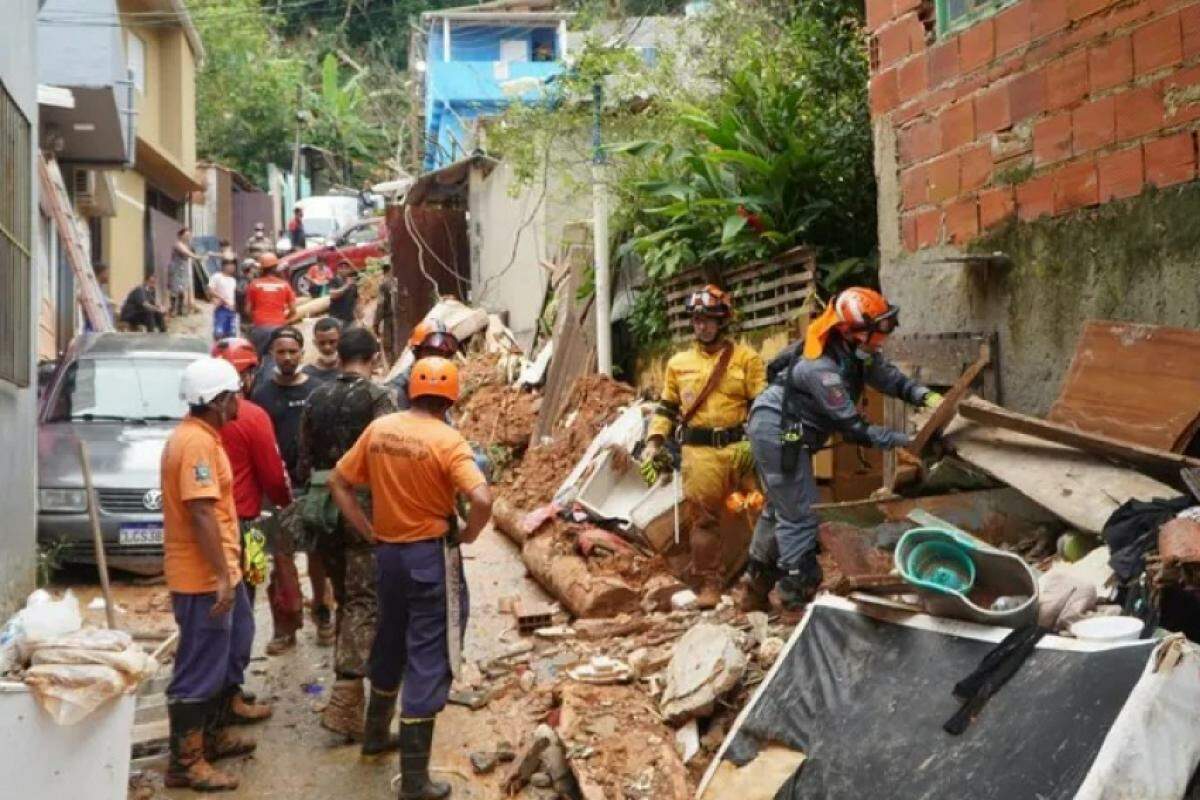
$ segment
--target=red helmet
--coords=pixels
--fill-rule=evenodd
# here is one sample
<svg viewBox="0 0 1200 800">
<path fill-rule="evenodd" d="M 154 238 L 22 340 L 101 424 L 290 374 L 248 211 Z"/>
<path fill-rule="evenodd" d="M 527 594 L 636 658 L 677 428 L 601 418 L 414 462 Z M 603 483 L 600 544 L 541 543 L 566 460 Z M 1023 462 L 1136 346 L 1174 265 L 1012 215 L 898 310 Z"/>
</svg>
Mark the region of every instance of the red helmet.
<svg viewBox="0 0 1200 800">
<path fill-rule="evenodd" d="M 251 342 L 243 338 L 231 337 L 217 341 L 212 347 L 211 356 L 215 358 L 220 358 L 230 362 L 239 374 L 257 367 L 259 363 L 258 355 L 254 346 Z"/>
<path fill-rule="evenodd" d="M 419 348 L 433 349 L 447 357 L 451 357 L 457 353 L 460 347 L 460 343 L 443 322 L 436 320 L 425 320 L 415 326 L 412 331 L 409 338 L 409 346 L 415 350 Z"/>
<path fill-rule="evenodd" d="M 721 320 L 728 320 L 732 315 L 732 302 L 729 294 L 715 285 L 709 284 L 702 289 L 691 294 L 685 305 L 686 310 L 693 315 L 699 315 L 706 316 Z"/>
<path fill-rule="evenodd" d="M 459 395 L 458 371 L 456 365 L 448 359 L 436 357 L 429 357 L 418 360 L 412 367 L 408 391 L 410 399 L 425 396 L 439 396 L 456 403 Z"/>
</svg>

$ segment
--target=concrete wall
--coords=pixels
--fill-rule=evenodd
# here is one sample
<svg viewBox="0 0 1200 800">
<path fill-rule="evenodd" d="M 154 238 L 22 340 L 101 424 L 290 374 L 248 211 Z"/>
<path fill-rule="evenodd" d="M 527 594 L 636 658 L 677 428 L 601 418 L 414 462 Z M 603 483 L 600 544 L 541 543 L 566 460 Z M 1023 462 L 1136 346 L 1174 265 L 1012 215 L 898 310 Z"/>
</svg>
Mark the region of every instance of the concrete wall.
<svg viewBox="0 0 1200 800">
<path fill-rule="evenodd" d="M 35 574 L 36 498 L 36 378 L 29 387 L 21 388 L 0 380 L 0 448 L 5 452 L 0 461 L 0 517 L 3 523 L 0 527 L 0 617 L 5 617 L 18 606 L 33 587 Z M 0 26 L 0 82 L 15 100 L 32 127 L 30 153 L 17 156 L 33 160 L 37 144 L 37 45 L 36 28 L 37 0 L 10 0 L 4 8 L 4 24 Z M 35 326 L 38 315 L 40 276 L 35 275 L 30 282 L 32 289 L 28 298 L 23 298 L 30 308 L 31 342 L 37 343 Z M 37 173 L 34 169 L 30 202 L 30 230 L 37 232 Z M 34 355 L 32 346 L 29 355 L 31 366 Z M 0 164 L 0 170 L 8 169 L 8 165 Z"/>
<path fill-rule="evenodd" d="M 131 289 L 141 282 L 145 273 L 146 259 L 144 240 L 145 191 L 146 181 L 140 174 L 132 170 L 125 170 L 115 174 L 116 196 L 116 215 L 102 220 L 103 258 L 110 267 L 110 281 L 112 296 L 119 306 Z"/>
<path fill-rule="evenodd" d="M 47 0 L 40 12 L 53 22 L 37 26 L 38 51 L 55 54 L 53 58 L 44 58 L 38 65 L 40 82 L 57 86 L 82 87 L 108 87 L 126 78 L 126 62 L 124 44 L 115 0 Z M 71 19 L 86 19 L 86 24 L 69 25 L 63 21 Z"/>
<path fill-rule="evenodd" d="M 502 162 L 486 178 L 478 167 L 473 171 L 469 198 L 472 253 L 472 302 L 495 312 L 507 312 L 509 326 L 522 344 L 528 346 L 533 339 L 548 277 L 548 272 L 539 265 L 541 260 L 556 262 L 559 257 L 565 225 L 582 219 L 591 220 L 591 189 L 561 166 L 552 167 L 550 180 L 544 185 L 538 180 L 529 186 L 516 186 L 510 166 Z"/>
<path fill-rule="evenodd" d="M 1197 171 L 1197 129 L 1200 125 L 1200 3 L 1195 0 L 1094 0 L 1074 3 L 1021 0 L 957 33 L 938 37 L 924 6 L 914 0 L 867 0 L 868 25 L 872 32 L 871 102 L 875 133 L 883 287 L 903 308 L 904 331 L 997 330 L 1001 338 L 1002 389 L 1008 406 L 1042 414 L 1057 394 L 1083 320 L 1098 317 L 1200 327 L 1195 231 L 1200 205 Z M 952 262 L 964 253 L 998 250 L 1014 258 L 1011 270 Z"/>
</svg>

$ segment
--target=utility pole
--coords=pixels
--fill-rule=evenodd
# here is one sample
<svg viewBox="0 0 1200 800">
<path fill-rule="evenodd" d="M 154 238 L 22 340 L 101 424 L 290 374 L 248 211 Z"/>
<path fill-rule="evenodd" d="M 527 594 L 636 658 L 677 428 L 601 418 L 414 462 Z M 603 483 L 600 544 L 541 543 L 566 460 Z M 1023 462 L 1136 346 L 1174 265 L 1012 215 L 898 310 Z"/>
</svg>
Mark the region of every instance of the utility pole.
<svg viewBox="0 0 1200 800">
<path fill-rule="evenodd" d="M 302 86 L 297 83 L 296 92 L 296 103 L 295 120 L 296 124 L 293 159 L 293 186 L 294 190 L 293 205 L 300 200 L 301 184 L 300 170 L 301 150 L 301 128 L 303 120 L 301 105 L 302 101 Z M 285 209 L 285 219 L 288 217 Z"/>
<path fill-rule="evenodd" d="M 601 127 L 603 92 L 601 81 L 593 83 L 593 149 L 593 198 L 594 208 L 593 243 L 595 262 L 595 304 L 598 371 L 602 374 L 612 377 L 611 324 L 611 301 L 608 220 L 608 205 L 605 158 L 602 150 Z"/>
</svg>

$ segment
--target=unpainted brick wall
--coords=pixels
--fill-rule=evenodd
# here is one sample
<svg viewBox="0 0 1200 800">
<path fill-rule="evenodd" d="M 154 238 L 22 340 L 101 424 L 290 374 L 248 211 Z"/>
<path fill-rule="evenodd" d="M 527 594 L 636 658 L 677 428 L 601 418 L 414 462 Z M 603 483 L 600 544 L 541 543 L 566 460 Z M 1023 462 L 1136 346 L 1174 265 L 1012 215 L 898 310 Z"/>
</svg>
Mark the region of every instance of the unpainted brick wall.
<svg viewBox="0 0 1200 800">
<path fill-rule="evenodd" d="M 934 35 L 931 0 L 867 0 L 867 24 L 872 36 L 871 112 L 874 119 L 887 118 L 898 136 L 901 241 L 908 252 L 942 244 L 962 245 L 1015 215 L 1022 220 L 1059 215 L 1140 193 L 1146 185 L 1163 187 L 1194 180 L 1197 175 L 1197 130 L 1200 126 L 1200 0 L 1022 0 L 958 33 L 939 38 Z"/>
</svg>

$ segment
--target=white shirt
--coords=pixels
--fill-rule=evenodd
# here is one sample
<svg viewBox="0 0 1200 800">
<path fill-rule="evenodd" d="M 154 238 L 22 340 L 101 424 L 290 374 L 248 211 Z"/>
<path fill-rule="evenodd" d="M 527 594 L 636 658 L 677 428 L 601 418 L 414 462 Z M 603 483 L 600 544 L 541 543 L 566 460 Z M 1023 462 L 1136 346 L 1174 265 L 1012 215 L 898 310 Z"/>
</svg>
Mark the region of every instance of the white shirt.
<svg viewBox="0 0 1200 800">
<path fill-rule="evenodd" d="M 209 291 L 223 303 L 227 308 L 235 308 L 236 279 L 223 273 L 219 272 L 211 276 L 208 286 Z"/>
</svg>

